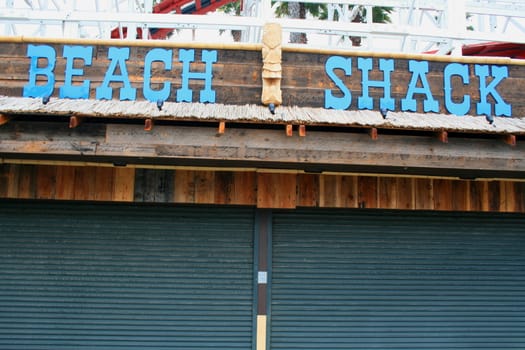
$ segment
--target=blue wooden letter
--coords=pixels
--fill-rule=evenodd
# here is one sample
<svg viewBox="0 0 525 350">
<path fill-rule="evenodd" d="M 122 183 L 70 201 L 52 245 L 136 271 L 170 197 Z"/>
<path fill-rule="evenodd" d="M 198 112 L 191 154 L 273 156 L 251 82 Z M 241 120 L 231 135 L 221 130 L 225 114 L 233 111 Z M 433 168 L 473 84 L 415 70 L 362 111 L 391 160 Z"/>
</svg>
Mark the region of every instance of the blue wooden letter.
<svg viewBox="0 0 525 350">
<path fill-rule="evenodd" d="M 110 82 L 115 81 L 121 82 L 124 86 L 120 88 L 120 100 L 136 100 L 136 89 L 131 87 L 126 66 L 126 60 L 129 59 L 130 48 L 123 48 L 109 47 L 108 57 L 111 61 L 102 83 L 96 90 L 96 99 L 106 99 L 111 100 L 113 90 L 109 85 Z M 121 75 L 116 75 L 114 74 L 117 67 L 119 64 Z"/>
<path fill-rule="evenodd" d="M 340 98 L 333 95 L 331 89 L 325 89 L 325 108 L 330 108 L 344 110 L 348 108 L 351 105 L 352 97 L 351 93 L 342 80 L 335 74 L 334 69 L 342 69 L 346 76 L 350 76 L 352 72 L 351 69 L 352 59 L 339 56 L 331 56 L 326 62 L 325 67 L 325 71 L 334 84 L 339 88 L 343 95 Z"/>
<path fill-rule="evenodd" d="M 216 96 L 215 92 L 212 88 L 213 68 L 213 63 L 217 61 L 217 50 L 202 50 L 202 59 L 205 64 L 205 72 L 190 72 L 190 63 L 194 61 L 195 51 L 194 49 L 187 50 L 183 49 L 179 49 L 179 61 L 183 63 L 182 74 L 181 73 L 182 84 L 181 88 L 177 90 L 177 96 L 176 98 L 177 102 L 192 102 L 193 92 L 189 87 L 189 80 L 192 79 L 205 80 L 205 85 L 204 90 L 201 91 L 200 96 L 200 102 L 203 103 L 207 102 L 214 103 Z"/>
<path fill-rule="evenodd" d="M 65 45 L 63 51 L 63 55 L 66 59 L 66 63 L 64 85 L 60 88 L 59 93 L 60 98 L 85 99 L 89 98 L 90 81 L 86 80 L 79 86 L 73 86 L 72 82 L 73 76 L 81 76 L 85 73 L 82 68 L 74 68 L 74 63 L 75 59 L 84 59 L 85 65 L 90 66 L 92 63 L 92 58 L 93 46 L 73 46 Z"/>
<path fill-rule="evenodd" d="M 167 100 L 170 94 L 171 83 L 167 82 L 163 82 L 163 88 L 159 90 L 155 90 L 151 89 L 151 68 L 152 62 L 157 61 L 164 63 L 165 70 L 172 70 L 172 50 L 156 48 L 148 52 L 145 59 L 144 76 L 144 80 L 143 93 L 145 98 L 150 101 L 155 102 L 160 100 L 165 101 Z"/>
<path fill-rule="evenodd" d="M 409 71 L 413 73 L 407 92 L 406 98 L 401 100 L 401 109 L 404 111 L 416 111 L 417 107 L 414 97 L 415 93 L 426 95 L 426 100 L 424 100 L 424 111 L 427 112 L 431 111 L 435 112 L 439 111 L 439 102 L 433 98 L 426 76 L 429 70 L 427 61 L 421 61 L 409 60 Z M 417 87 L 418 80 L 421 80 L 421 87 Z"/>
<path fill-rule="evenodd" d="M 497 86 L 503 79 L 508 77 L 508 70 L 506 66 L 491 66 L 492 80 L 487 86 L 487 78 L 489 75 L 489 66 L 485 65 L 475 65 L 475 73 L 479 78 L 480 101 L 477 105 L 477 114 L 480 115 L 482 114 L 487 115 L 491 115 L 491 104 L 486 100 L 490 93 L 496 102 L 495 107 L 495 115 L 511 116 L 511 105 L 505 102 L 496 89 Z"/>
<path fill-rule="evenodd" d="M 459 116 L 467 114 L 470 108 L 470 96 L 465 95 L 462 103 L 456 103 L 452 101 L 452 91 L 451 82 L 452 76 L 456 75 L 461 77 L 464 84 L 469 84 L 469 72 L 468 65 L 465 65 L 457 63 L 452 63 L 447 65 L 444 71 L 444 92 L 445 106 L 447 110 L 451 113 Z"/>
<path fill-rule="evenodd" d="M 391 87 L 390 74 L 394 69 L 394 60 L 390 59 L 379 59 L 379 69 L 383 72 L 384 80 L 369 80 L 369 71 L 372 70 L 372 58 L 360 58 L 358 60 L 358 67 L 362 72 L 362 96 L 358 98 L 358 109 L 373 109 L 373 100 L 369 95 L 369 88 L 372 87 L 383 88 L 384 94 L 380 101 L 379 107 L 384 109 L 395 110 L 395 102 L 391 95 Z"/>
<path fill-rule="evenodd" d="M 53 47 L 46 45 L 36 45 L 28 44 L 27 56 L 31 58 L 29 74 L 29 82 L 23 88 L 23 97 L 46 97 L 51 96 L 54 90 L 55 78 L 53 71 L 55 67 L 56 59 L 56 53 Z M 45 76 L 47 79 L 47 83 L 43 85 L 37 85 L 37 75 Z M 38 62 L 41 57 L 47 60 L 47 66 L 43 67 L 38 67 Z"/>
</svg>

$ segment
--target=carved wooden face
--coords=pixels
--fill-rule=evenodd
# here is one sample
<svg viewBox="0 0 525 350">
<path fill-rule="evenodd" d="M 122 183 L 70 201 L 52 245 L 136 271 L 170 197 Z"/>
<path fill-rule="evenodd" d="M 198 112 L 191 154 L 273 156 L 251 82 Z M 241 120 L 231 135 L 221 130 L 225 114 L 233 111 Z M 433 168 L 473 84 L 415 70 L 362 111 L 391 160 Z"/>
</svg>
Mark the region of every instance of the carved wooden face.
<svg viewBox="0 0 525 350">
<path fill-rule="evenodd" d="M 263 44 L 266 45 L 271 48 L 274 48 L 280 45 L 281 45 L 282 40 L 281 27 L 279 24 L 275 23 L 269 23 L 264 26 L 263 39 Z"/>
</svg>

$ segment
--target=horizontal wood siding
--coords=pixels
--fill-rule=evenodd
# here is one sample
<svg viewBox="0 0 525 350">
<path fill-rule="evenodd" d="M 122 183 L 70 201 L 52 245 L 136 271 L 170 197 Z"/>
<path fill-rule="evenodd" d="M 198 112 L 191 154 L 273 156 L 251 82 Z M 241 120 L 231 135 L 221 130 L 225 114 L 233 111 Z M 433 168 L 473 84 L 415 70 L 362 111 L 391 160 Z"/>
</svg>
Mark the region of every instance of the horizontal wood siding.
<svg viewBox="0 0 525 350">
<path fill-rule="evenodd" d="M 279 173 L 268 173 L 252 171 L 233 171 L 146 169 L 115 167 L 2 164 L 0 168 L 0 198 L 134 202 L 236 205 L 256 206 L 262 208 L 292 208 L 301 207 L 356 208 L 453 211 L 514 212 L 525 213 L 525 182 L 497 180 L 459 180 L 435 178 L 414 178 L 404 177 Z"/>
</svg>

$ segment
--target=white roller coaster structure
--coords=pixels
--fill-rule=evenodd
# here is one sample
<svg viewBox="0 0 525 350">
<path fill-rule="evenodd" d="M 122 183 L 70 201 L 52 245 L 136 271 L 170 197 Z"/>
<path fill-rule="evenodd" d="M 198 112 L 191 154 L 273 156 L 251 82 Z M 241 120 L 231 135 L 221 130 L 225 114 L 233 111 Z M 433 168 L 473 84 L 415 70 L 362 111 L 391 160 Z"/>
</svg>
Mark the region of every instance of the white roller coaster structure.
<svg viewBox="0 0 525 350">
<path fill-rule="evenodd" d="M 276 18 L 270 0 L 244 0 L 242 16 L 212 15 L 191 15 L 179 13 L 153 13 L 153 0 L 0 0 L 0 31 L 6 36 L 34 36 L 108 39 L 115 28 L 126 28 L 129 40 L 135 40 L 137 29 L 147 32 L 154 28 L 171 28 L 175 30 L 212 30 L 218 33 L 227 30 L 242 30 L 242 41 L 260 43 L 261 28 L 265 22 L 275 21 L 281 24 L 285 32 L 306 32 L 313 39 L 309 41 L 309 47 L 349 49 L 351 42 L 340 39 L 351 36 L 362 36 L 362 46 L 354 49 L 371 51 L 420 52 L 435 50 L 439 53 L 461 54 L 461 45 L 476 42 L 502 42 L 525 43 L 525 0 L 307 0 L 302 2 L 322 3 L 327 5 L 329 20 Z M 371 15 L 373 6 L 388 6 L 393 8 L 392 24 L 372 23 Z M 359 11 L 366 13 L 364 23 L 351 22 Z M 210 0 L 187 0 L 185 5 L 210 3 Z M 177 40 L 177 34 L 170 40 Z"/>
</svg>

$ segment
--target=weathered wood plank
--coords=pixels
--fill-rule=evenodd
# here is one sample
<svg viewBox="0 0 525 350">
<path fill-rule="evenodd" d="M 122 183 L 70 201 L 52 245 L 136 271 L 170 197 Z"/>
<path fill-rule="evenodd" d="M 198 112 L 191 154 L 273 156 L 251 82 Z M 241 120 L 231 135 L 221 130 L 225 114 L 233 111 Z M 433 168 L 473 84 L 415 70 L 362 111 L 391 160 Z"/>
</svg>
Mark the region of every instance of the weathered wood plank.
<svg viewBox="0 0 525 350">
<path fill-rule="evenodd" d="M 28 199 L 32 199 L 36 197 L 36 167 L 33 165 L 21 165 L 20 168 L 19 180 L 18 187 L 19 187 L 18 198 Z"/>
<path fill-rule="evenodd" d="M 320 196 L 319 192 L 320 180 L 320 175 L 316 174 L 297 174 L 297 206 L 310 207 L 316 207 L 320 205 Z"/>
<path fill-rule="evenodd" d="M 320 175 L 319 186 L 319 194 L 320 202 L 319 200 L 320 207 L 339 207 L 341 204 L 340 196 L 341 190 L 341 175 Z"/>
<path fill-rule="evenodd" d="M 415 205 L 414 180 L 410 178 L 404 177 L 396 178 L 397 182 L 397 209 L 414 209 Z"/>
<path fill-rule="evenodd" d="M 319 207 L 355 208 L 358 206 L 357 201 L 358 196 L 357 181 L 357 176 L 335 175 L 320 175 L 319 184 Z"/>
<path fill-rule="evenodd" d="M 257 174 L 254 172 L 235 172 L 234 175 L 234 186 L 232 194 L 232 200 L 231 204 L 240 205 L 256 205 L 257 201 Z"/>
<path fill-rule="evenodd" d="M 433 179 L 422 178 L 418 178 L 414 180 L 415 196 L 415 208 L 419 210 L 430 210 L 434 209 L 434 202 L 433 183 Z"/>
<path fill-rule="evenodd" d="M 51 165 L 37 165 L 36 196 L 36 198 L 41 199 L 55 199 L 56 193 L 57 170 L 57 166 Z"/>
<path fill-rule="evenodd" d="M 73 198 L 76 200 L 95 200 L 96 167 L 88 166 L 75 166 L 75 180 L 74 193 Z"/>
<path fill-rule="evenodd" d="M 515 182 L 514 185 L 515 195 L 515 199 L 514 212 L 525 213 L 525 182 Z"/>
<path fill-rule="evenodd" d="M 215 185 L 214 188 L 215 192 L 214 196 L 215 200 L 215 204 L 231 204 L 233 195 L 234 187 L 234 173 L 229 171 L 216 171 L 214 181 Z"/>
<path fill-rule="evenodd" d="M 462 180 L 452 180 L 452 209 L 456 211 L 466 211 L 470 209 L 470 202 L 469 185 L 468 181 Z"/>
<path fill-rule="evenodd" d="M 213 171 L 196 171 L 195 174 L 194 184 L 195 186 L 195 203 L 213 204 L 215 199 L 215 175 Z"/>
<path fill-rule="evenodd" d="M 297 193 L 296 189 L 297 181 L 297 174 L 279 173 L 257 173 L 257 208 L 295 208 L 297 201 Z"/>
<path fill-rule="evenodd" d="M 9 167 L 8 181 L 7 196 L 9 198 L 18 198 L 19 196 L 19 180 L 21 168 L 21 165 L 17 164 L 10 164 Z"/>
<path fill-rule="evenodd" d="M 70 136 L 53 135 L 54 123 L 50 123 L 49 132 L 24 133 L 25 137 L 33 139 L 27 142 L 15 139 L 15 133 L 9 131 L 4 139 L 3 128 L 0 128 L 0 152 L 13 158 L 31 152 L 34 157 L 60 156 L 66 159 L 75 159 L 81 155 L 95 157 L 101 161 L 112 161 L 116 156 L 130 161 L 165 163 L 172 164 L 174 160 L 183 165 L 188 163 L 206 165 L 213 161 L 214 165 L 231 166 L 261 166 L 278 162 L 284 169 L 293 169 L 356 172 L 374 172 L 378 170 L 389 173 L 402 172 L 406 174 L 428 173 L 428 169 L 433 169 L 433 174 L 451 176 L 471 172 L 473 177 L 506 177 L 525 172 L 525 143 L 519 143 L 509 151 L 509 147 L 499 140 L 485 139 L 454 139 L 454 147 L 441 143 L 432 136 L 383 135 L 379 141 L 371 141 L 368 136 L 358 133 L 324 132 L 311 131 L 301 142 L 291 140 L 278 130 L 230 129 L 219 138 L 214 127 L 204 127 L 164 126 L 147 133 L 138 125 L 108 125 L 108 133 L 103 140 L 96 138 L 94 143 L 85 137 L 81 143 L 72 141 Z"/>
<path fill-rule="evenodd" d="M 378 178 L 371 176 L 358 176 L 358 206 L 361 208 L 378 208 Z"/>
<path fill-rule="evenodd" d="M 135 174 L 135 189 L 134 200 L 140 202 L 147 202 L 168 203 L 173 201 L 174 189 L 174 170 L 150 169 L 136 169 Z"/>
<path fill-rule="evenodd" d="M 242 172 L 220 171 L 215 172 L 214 187 L 215 192 L 214 197 L 214 203 L 217 204 L 242 205 L 255 205 L 257 196 L 256 181 L 256 172 Z"/>
<path fill-rule="evenodd" d="M 174 199 L 176 203 L 195 203 L 195 171 L 189 170 L 177 170 L 175 173 Z"/>
<path fill-rule="evenodd" d="M 439 210 L 446 210 L 448 211 L 453 209 L 452 180 L 446 179 L 433 179 L 433 189 L 434 209 Z"/>
<path fill-rule="evenodd" d="M 120 167 L 116 167 L 114 173 L 114 180 L 113 197 L 114 201 L 120 201 L 129 202 L 133 201 L 134 196 L 135 176 L 135 169 L 131 168 Z"/>
<path fill-rule="evenodd" d="M 115 168 L 109 167 L 96 167 L 95 176 L 96 181 L 94 190 L 95 192 L 94 199 L 100 201 L 109 201 L 113 200 L 113 193 L 115 174 Z"/>
<path fill-rule="evenodd" d="M 341 177 L 341 190 L 340 194 L 341 198 L 340 203 L 341 203 L 341 207 L 346 208 L 358 208 L 358 176 L 352 176 L 346 175 Z"/>
<path fill-rule="evenodd" d="M 390 209 L 394 209 L 398 207 L 397 199 L 398 187 L 398 183 L 396 178 L 390 177 L 378 177 L 378 197 L 379 201 L 378 206 L 380 208 Z"/>
<path fill-rule="evenodd" d="M 56 199 L 71 200 L 74 198 L 75 188 L 75 175 L 76 167 L 70 166 L 58 166 L 57 169 L 56 192 Z"/>
<path fill-rule="evenodd" d="M 499 181 L 490 181 L 488 184 L 489 211 L 501 211 L 502 209 L 501 203 L 503 194 L 501 190 L 501 182 Z"/>
<path fill-rule="evenodd" d="M 501 188 L 504 194 L 501 203 L 502 201 L 502 211 L 509 212 L 515 212 L 517 211 L 516 204 L 516 199 L 515 197 L 516 193 L 515 184 L 514 182 L 506 181 L 502 181 L 501 184 Z"/>
<path fill-rule="evenodd" d="M 469 181 L 470 189 L 469 187 L 470 205 L 470 210 L 475 211 L 488 211 L 489 209 L 488 181 Z"/>
<path fill-rule="evenodd" d="M 0 164 L 0 198 L 7 198 L 8 196 L 9 179 L 10 169 L 10 165 L 4 164 Z"/>
</svg>

